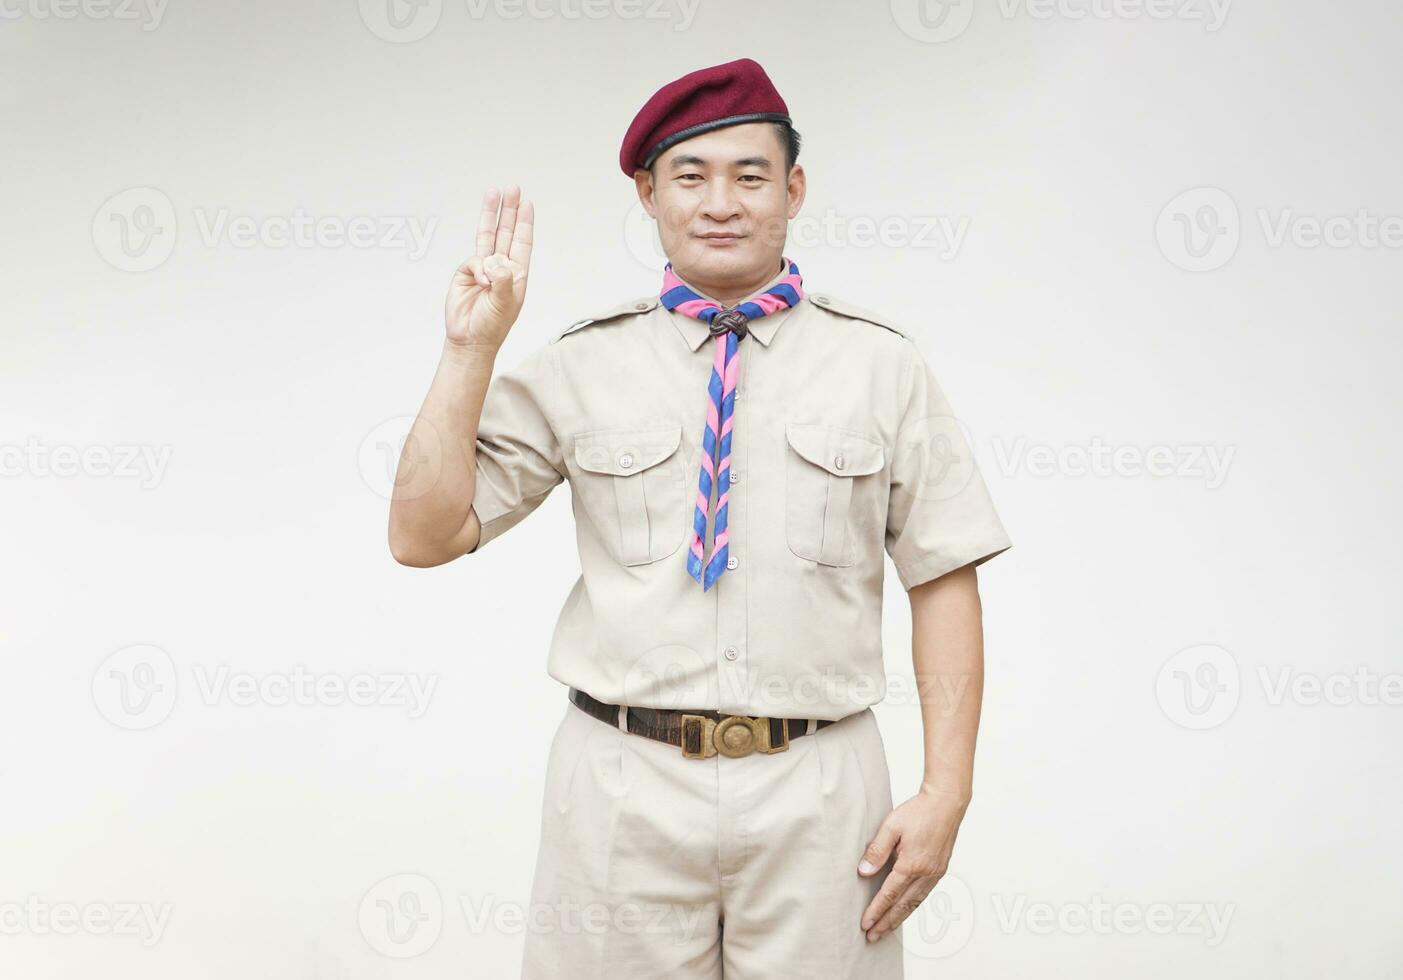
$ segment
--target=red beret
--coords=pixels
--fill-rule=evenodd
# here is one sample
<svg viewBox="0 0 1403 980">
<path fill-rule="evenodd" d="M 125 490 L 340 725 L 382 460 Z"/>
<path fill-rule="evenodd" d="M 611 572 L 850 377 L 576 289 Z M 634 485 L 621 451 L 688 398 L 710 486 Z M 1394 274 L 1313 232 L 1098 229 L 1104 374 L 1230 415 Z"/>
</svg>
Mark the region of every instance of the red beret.
<svg viewBox="0 0 1403 980">
<path fill-rule="evenodd" d="M 620 167 L 631 178 L 637 168 L 647 169 L 662 152 L 679 142 L 723 126 L 762 121 L 791 122 L 787 106 L 762 67 L 753 60 L 745 58 L 689 73 L 659 89 L 640 110 L 627 130 L 620 150 Z"/>
</svg>

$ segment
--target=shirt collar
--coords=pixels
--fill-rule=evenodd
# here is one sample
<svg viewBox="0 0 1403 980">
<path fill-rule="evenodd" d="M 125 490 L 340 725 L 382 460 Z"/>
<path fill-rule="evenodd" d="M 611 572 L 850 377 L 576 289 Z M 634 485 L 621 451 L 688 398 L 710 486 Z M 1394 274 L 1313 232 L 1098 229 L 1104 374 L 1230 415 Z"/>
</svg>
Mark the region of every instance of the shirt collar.
<svg viewBox="0 0 1403 980">
<path fill-rule="evenodd" d="M 708 324 L 696 318 L 663 308 L 659 306 L 669 316 L 680 334 L 692 351 L 698 350 L 710 337 Z M 748 322 L 748 334 L 767 347 L 774 335 L 787 317 L 795 311 L 793 307 L 782 309 Z M 756 294 L 765 292 L 782 282 L 789 275 L 787 262 L 769 282 L 757 290 Z M 722 305 L 719 301 L 686 283 L 695 292 L 703 298 Z"/>
</svg>

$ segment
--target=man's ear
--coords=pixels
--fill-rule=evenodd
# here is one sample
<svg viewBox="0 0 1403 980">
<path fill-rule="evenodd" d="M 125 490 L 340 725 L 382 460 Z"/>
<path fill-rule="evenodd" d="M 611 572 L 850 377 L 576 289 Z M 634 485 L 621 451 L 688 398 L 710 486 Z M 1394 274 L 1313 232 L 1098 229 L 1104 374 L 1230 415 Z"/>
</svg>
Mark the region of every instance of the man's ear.
<svg viewBox="0 0 1403 980">
<path fill-rule="evenodd" d="M 801 165 L 796 163 L 790 171 L 788 178 L 788 206 L 787 215 L 790 220 L 794 219 L 800 211 L 806 195 L 806 175 Z"/>
<path fill-rule="evenodd" d="M 651 173 L 644 169 L 637 169 L 634 173 L 635 186 L 640 201 L 649 215 L 655 219 L 657 218 L 652 177 Z"/>
</svg>

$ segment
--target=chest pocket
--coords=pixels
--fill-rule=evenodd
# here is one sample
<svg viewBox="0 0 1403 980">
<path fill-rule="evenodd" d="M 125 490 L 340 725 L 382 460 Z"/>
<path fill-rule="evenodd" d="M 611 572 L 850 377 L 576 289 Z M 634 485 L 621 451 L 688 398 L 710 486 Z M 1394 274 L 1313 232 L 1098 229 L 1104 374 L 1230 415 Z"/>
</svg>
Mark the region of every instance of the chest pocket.
<svg viewBox="0 0 1403 980">
<path fill-rule="evenodd" d="M 840 428 L 818 424 L 790 422 L 785 425 L 788 448 L 786 463 L 786 535 L 789 549 L 799 557 L 830 566 L 849 566 L 856 562 L 855 532 L 863 525 L 864 518 L 876 514 L 880 478 L 874 475 L 884 468 L 884 447 L 881 440 Z"/>
<path fill-rule="evenodd" d="M 682 541 L 685 519 L 683 512 L 684 474 L 680 424 L 657 425 L 596 430 L 576 435 L 574 441 L 575 491 L 613 557 L 624 565 L 639 565 L 657 561 L 674 553 Z"/>
</svg>

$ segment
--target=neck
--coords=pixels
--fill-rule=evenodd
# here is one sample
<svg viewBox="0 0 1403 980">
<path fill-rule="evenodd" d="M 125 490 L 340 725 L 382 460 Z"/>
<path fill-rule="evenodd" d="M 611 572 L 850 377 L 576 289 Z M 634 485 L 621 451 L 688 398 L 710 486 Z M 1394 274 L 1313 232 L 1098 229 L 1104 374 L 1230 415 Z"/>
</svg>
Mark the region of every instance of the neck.
<svg viewBox="0 0 1403 980">
<path fill-rule="evenodd" d="M 770 270 L 741 281 L 730 279 L 723 281 L 710 281 L 685 275 L 674 267 L 673 272 L 694 290 L 717 301 L 727 308 L 735 306 L 756 294 L 785 268 L 782 256 Z"/>
</svg>

